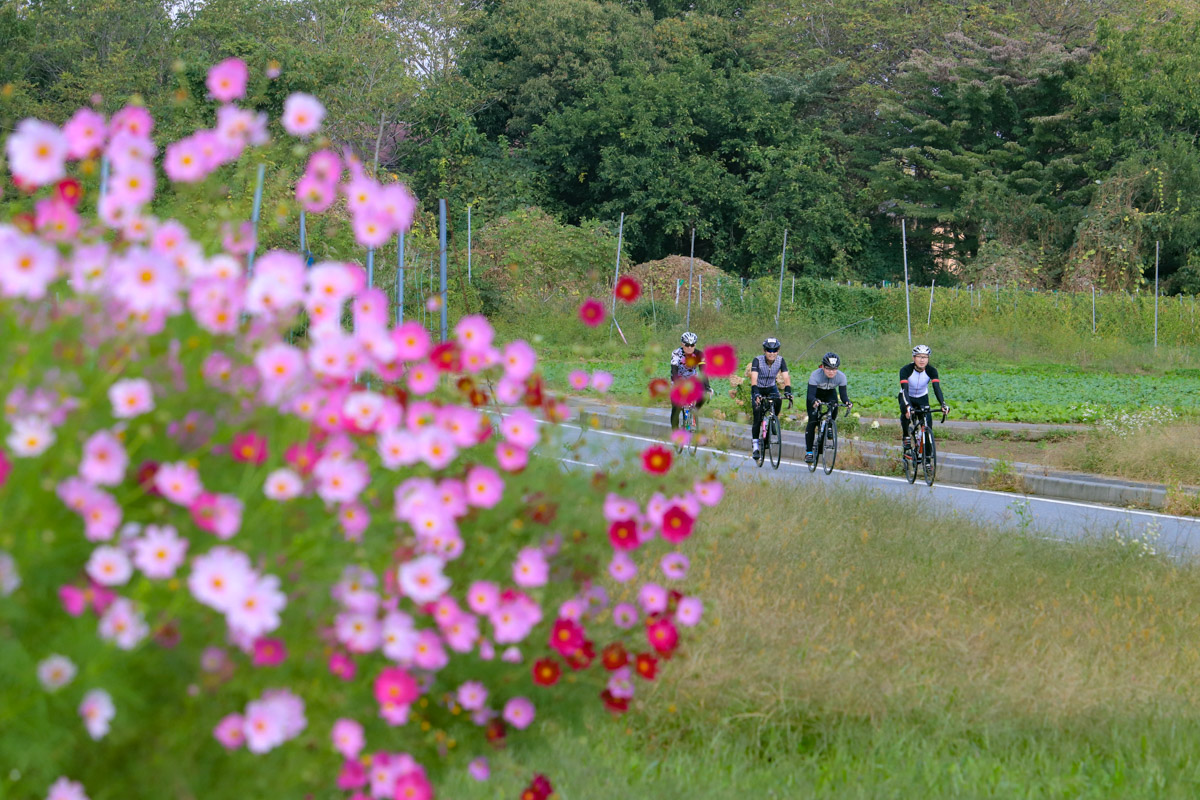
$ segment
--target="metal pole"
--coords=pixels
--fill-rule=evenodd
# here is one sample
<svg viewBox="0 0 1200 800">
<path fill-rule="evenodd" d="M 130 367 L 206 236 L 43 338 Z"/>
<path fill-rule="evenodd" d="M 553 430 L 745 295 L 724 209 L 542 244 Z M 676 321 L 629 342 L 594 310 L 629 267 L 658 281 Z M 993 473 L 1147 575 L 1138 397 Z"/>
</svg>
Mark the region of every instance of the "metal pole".
<svg viewBox="0 0 1200 800">
<path fill-rule="evenodd" d="M 792 276 L 791 300 L 791 304 L 794 308 L 795 288 L 796 278 L 794 274 Z"/>
<path fill-rule="evenodd" d="M 374 248 L 367 250 L 367 273 L 368 283 L 367 281 L 368 288 L 373 288 L 374 284 L 373 278 L 374 274 Z"/>
<path fill-rule="evenodd" d="M 468 239 L 467 260 L 468 284 L 471 284 L 472 280 L 472 268 L 471 264 L 472 252 L 472 226 L 471 213 L 472 209 L 470 205 L 468 205 Z"/>
<path fill-rule="evenodd" d="M 300 214 L 300 247 L 301 253 L 304 257 L 307 265 L 308 261 L 308 252 L 306 244 L 306 213 L 304 209 L 301 209 Z"/>
<path fill-rule="evenodd" d="M 931 280 L 931 288 L 929 304 L 929 308 L 927 316 L 927 329 L 931 323 L 932 305 L 933 307 L 935 285 L 936 279 Z"/>
<path fill-rule="evenodd" d="M 652 306 L 653 326 L 656 330 L 657 326 L 656 311 L 654 297 L 654 284 L 653 279 L 650 279 L 650 297 Z"/>
<path fill-rule="evenodd" d="M 783 244 L 781 254 L 781 266 L 778 295 L 777 300 L 777 309 L 775 321 L 778 329 L 780 322 L 783 282 L 785 271 L 787 240 L 788 231 L 785 229 L 783 237 Z"/>
<path fill-rule="evenodd" d="M 611 303 L 611 313 L 615 321 L 616 297 L 616 287 L 619 280 L 620 270 L 620 261 L 623 238 L 623 226 L 624 212 L 621 212 L 618 235 L 618 243 L 614 276 L 613 296 Z"/>
<path fill-rule="evenodd" d="M 1157 348 L 1158 344 L 1159 295 L 1159 262 L 1160 242 L 1156 240 L 1155 280 L 1154 322 L 1154 347 Z"/>
<path fill-rule="evenodd" d="M 702 274 L 697 278 L 698 284 L 698 308 L 703 308 L 703 276 Z"/>
<path fill-rule="evenodd" d="M 1096 335 L 1096 290 L 1094 284 L 1092 286 L 1092 321 L 1093 335 Z"/>
<path fill-rule="evenodd" d="M 692 295 L 692 278 L 694 271 L 694 237 L 695 231 L 693 226 L 691 230 L 691 249 L 689 273 L 689 280 L 688 301 L 685 328 L 690 329 L 690 315 Z"/>
<path fill-rule="evenodd" d="M 440 327 L 441 341 L 446 341 L 447 337 L 447 228 L 446 220 L 447 208 L 446 199 L 440 199 L 439 204 L 439 235 L 440 257 L 440 284 L 441 304 Z"/>
<path fill-rule="evenodd" d="M 398 241 L 398 259 L 397 292 L 396 326 L 402 324 L 404 320 L 404 301 L 405 279 L 405 233 L 400 231 Z"/>
<path fill-rule="evenodd" d="M 107 195 L 107 187 L 110 169 L 110 164 L 107 156 L 103 156 L 101 162 L 100 171 L 99 204 L 102 205 Z"/>
<path fill-rule="evenodd" d="M 258 164 L 256 186 L 254 197 L 252 216 L 252 227 L 254 239 L 253 246 L 248 256 L 247 272 L 251 277 L 253 274 L 253 266 L 257 249 L 258 230 L 258 226 L 260 215 L 263 185 L 265 169 L 265 164 Z"/>
<path fill-rule="evenodd" d="M 907 255 L 906 232 L 906 220 L 902 219 L 902 236 L 903 258 L 905 287 L 906 315 L 908 335 L 908 342 L 911 347 L 912 343 L 911 324 L 911 316 L 908 277 Z"/>
</svg>

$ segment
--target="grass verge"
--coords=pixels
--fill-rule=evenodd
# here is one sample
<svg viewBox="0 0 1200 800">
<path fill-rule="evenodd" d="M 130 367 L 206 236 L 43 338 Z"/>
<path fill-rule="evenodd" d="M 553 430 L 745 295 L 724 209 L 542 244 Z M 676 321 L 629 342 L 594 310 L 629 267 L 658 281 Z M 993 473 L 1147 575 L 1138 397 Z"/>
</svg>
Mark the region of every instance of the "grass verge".
<svg viewBox="0 0 1200 800">
<path fill-rule="evenodd" d="M 637 710 L 617 721 L 597 712 L 573 727 L 548 729 L 545 741 L 495 756 L 492 785 L 448 785 L 447 797 L 518 796 L 530 763 L 550 773 L 564 800 L 619 796 L 668 798 L 815 797 L 1192 797 L 1200 790 L 1200 756 L 1193 744 L 1200 731 L 1200 621 L 1191 610 L 1200 600 L 1200 568 L 1147 555 L 1145 549 L 1111 540 L 1069 545 L 984 528 L 963 517 L 931 514 L 915 500 L 903 503 L 868 492 L 839 493 L 819 487 L 795 487 L 782 494 L 774 484 L 738 481 L 693 543 L 693 572 L 702 576 L 707 634 L 657 684 L 640 686 Z"/>
</svg>

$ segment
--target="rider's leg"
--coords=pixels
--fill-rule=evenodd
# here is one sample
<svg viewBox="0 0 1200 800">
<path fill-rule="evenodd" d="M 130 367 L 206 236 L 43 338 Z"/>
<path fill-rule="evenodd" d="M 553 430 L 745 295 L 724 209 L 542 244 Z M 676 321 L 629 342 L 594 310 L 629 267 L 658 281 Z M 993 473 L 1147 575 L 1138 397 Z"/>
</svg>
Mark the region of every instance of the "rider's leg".
<svg viewBox="0 0 1200 800">
<path fill-rule="evenodd" d="M 808 414 L 808 419 L 805 434 L 806 452 L 810 454 L 813 452 L 815 433 L 819 420 L 819 416 L 810 410 Z"/>
<path fill-rule="evenodd" d="M 906 445 L 909 440 L 910 421 L 905 413 L 906 407 L 902 393 L 898 397 L 898 403 L 900 411 L 899 418 L 902 430 L 902 440 Z"/>
<path fill-rule="evenodd" d="M 754 449 L 758 449 L 760 431 L 763 418 L 765 414 L 765 406 L 762 402 L 754 404 L 751 426 L 751 433 L 752 445 Z"/>
<path fill-rule="evenodd" d="M 672 430 L 678 429 L 680 423 L 681 407 L 673 404 L 670 416 L 670 421 Z"/>
</svg>

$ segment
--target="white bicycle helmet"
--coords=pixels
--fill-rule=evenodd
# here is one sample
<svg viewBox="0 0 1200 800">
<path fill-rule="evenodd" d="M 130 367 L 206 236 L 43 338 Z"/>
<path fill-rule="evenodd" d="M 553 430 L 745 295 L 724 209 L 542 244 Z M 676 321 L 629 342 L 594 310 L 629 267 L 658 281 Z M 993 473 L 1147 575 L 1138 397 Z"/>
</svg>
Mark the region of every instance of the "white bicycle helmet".
<svg viewBox="0 0 1200 800">
<path fill-rule="evenodd" d="M 681 337 L 681 343 L 685 345 L 693 346 L 697 344 L 698 338 L 696 334 L 692 332 L 684 332 Z"/>
<path fill-rule="evenodd" d="M 923 355 L 927 356 L 931 355 L 931 349 L 926 345 L 921 344 L 914 347 L 912 351 L 912 356 Z"/>
</svg>

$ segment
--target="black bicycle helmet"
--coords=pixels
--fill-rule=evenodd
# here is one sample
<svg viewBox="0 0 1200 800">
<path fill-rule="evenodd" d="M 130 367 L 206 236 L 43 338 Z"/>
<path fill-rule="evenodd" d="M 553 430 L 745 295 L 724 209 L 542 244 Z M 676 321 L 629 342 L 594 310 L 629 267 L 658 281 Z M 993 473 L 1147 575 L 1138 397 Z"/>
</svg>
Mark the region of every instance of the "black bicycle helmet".
<svg viewBox="0 0 1200 800">
<path fill-rule="evenodd" d="M 781 348 L 781 343 L 777 338 L 769 337 L 763 341 L 762 346 L 764 351 L 769 352 L 778 352 Z"/>
<path fill-rule="evenodd" d="M 835 369 L 840 368 L 840 358 L 836 353 L 828 352 L 823 357 L 821 361 L 821 366 Z"/>
</svg>

